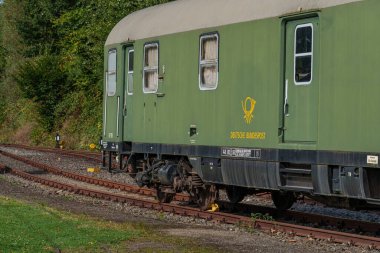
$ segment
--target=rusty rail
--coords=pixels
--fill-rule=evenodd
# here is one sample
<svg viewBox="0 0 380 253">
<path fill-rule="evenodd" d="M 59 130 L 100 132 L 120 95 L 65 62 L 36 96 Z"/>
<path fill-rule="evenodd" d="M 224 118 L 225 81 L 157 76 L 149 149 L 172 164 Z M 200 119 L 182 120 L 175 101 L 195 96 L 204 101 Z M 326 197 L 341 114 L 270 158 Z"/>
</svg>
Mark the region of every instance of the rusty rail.
<svg viewBox="0 0 380 253">
<path fill-rule="evenodd" d="M 92 152 L 88 151 L 81 151 L 63 150 L 55 148 L 37 147 L 33 147 L 25 145 L 19 144 L 1 144 L 1 146 L 14 148 L 18 148 L 43 152 L 48 152 L 58 154 L 64 156 L 72 156 L 81 158 L 92 161 L 101 162 L 101 153 Z"/>
<path fill-rule="evenodd" d="M 354 229 L 359 232 L 363 231 L 368 232 L 379 233 L 380 229 L 379 224 L 332 217 L 313 214 L 309 214 L 293 211 L 280 212 L 273 208 L 253 205 L 239 204 L 232 205 L 231 203 L 224 201 L 218 201 L 219 205 L 223 208 L 229 210 L 235 209 L 236 210 L 252 213 L 258 212 L 263 213 L 267 213 L 273 216 L 279 216 L 283 219 L 288 219 L 293 218 L 304 223 L 316 223 L 321 225 L 326 224 L 332 225 L 336 227 L 343 227 L 351 229 Z M 65 171 L 43 164 L 38 163 L 25 158 L 14 155 L 4 151 L 0 151 L 0 153 L 13 159 L 21 161 L 34 167 L 37 167 L 52 173 L 88 183 L 94 184 L 102 186 L 150 196 L 155 196 L 155 191 L 150 189 L 137 187 L 108 180 L 98 179 L 91 177 Z M 189 201 L 189 196 L 185 194 L 177 194 L 174 200 L 181 201 Z M 259 223 L 257 226 L 261 227 L 265 229 L 267 225 Z M 244 221 L 244 217 L 238 216 L 242 218 L 238 221 L 240 222 Z M 327 239 L 322 236 L 318 236 L 318 238 Z M 0 171 L 5 168 L 0 166 Z M 371 244 L 362 244 L 366 246 Z M 273 227 L 269 228 L 273 230 Z M 339 232 L 336 232 L 339 236 Z M 352 235 L 355 237 L 358 235 Z M 332 238 L 326 238 L 330 240 Z"/>
<path fill-rule="evenodd" d="M 350 243 L 351 245 L 366 246 L 376 249 L 380 249 L 380 238 L 357 235 L 321 229 L 307 227 L 280 222 L 260 220 L 252 220 L 251 218 L 225 213 L 216 213 L 201 211 L 195 208 L 170 204 L 161 204 L 156 201 L 141 199 L 110 193 L 88 189 L 43 178 L 12 168 L 11 173 L 25 179 L 34 181 L 41 184 L 86 196 L 122 203 L 128 203 L 137 206 L 176 214 L 185 216 L 189 216 L 231 224 L 244 224 L 253 228 L 271 232 L 277 232 L 277 231 L 289 234 L 289 235 L 323 239 L 333 242 L 344 243 Z"/>
<path fill-rule="evenodd" d="M 253 213 L 259 213 L 268 214 L 282 221 L 290 220 L 294 220 L 300 223 L 312 223 L 321 226 L 329 225 L 338 228 L 342 228 L 354 230 L 358 233 L 365 232 L 380 234 L 380 225 L 377 223 L 373 223 L 349 219 L 326 216 L 316 214 L 304 213 L 291 210 L 284 211 L 280 211 L 274 208 L 256 205 L 239 203 L 240 204 L 235 204 L 225 201 L 217 201 L 222 210 L 228 210 L 232 211 L 234 210 L 250 214 Z M 43 164 L 0 150 L 0 154 L 2 154 L 13 159 L 23 162 L 34 167 L 36 167 L 54 174 L 80 181 L 113 189 L 117 189 L 128 192 L 140 194 L 148 196 L 156 196 L 156 191 L 152 189 L 144 188 L 139 187 L 104 179 L 100 179 L 75 173 L 69 172 Z M 174 198 L 177 201 L 188 202 L 190 199 L 187 194 L 176 194 Z"/>
<path fill-rule="evenodd" d="M 22 162 L 29 165 L 46 171 L 51 173 L 73 179 L 79 181 L 109 188 L 114 189 L 118 189 L 124 191 L 146 195 L 151 196 L 156 196 L 156 191 L 148 188 L 143 188 L 113 181 L 104 179 L 100 179 L 89 176 L 79 174 L 62 170 L 48 165 L 36 162 L 26 158 L 22 157 L 0 150 L 0 154 L 8 157 Z M 188 195 L 184 194 L 176 194 L 173 200 L 180 201 L 189 201 L 190 199 Z"/>
<path fill-rule="evenodd" d="M 328 216 L 317 214 L 307 213 L 291 210 L 285 210 L 281 211 L 275 208 L 264 206 L 254 205 L 242 203 L 233 204 L 227 201 L 218 201 L 219 206 L 224 210 L 237 211 L 241 213 L 256 213 L 267 214 L 276 219 L 284 222 L 289 221 L 294 221 L 298 223 L 305 224 L 309 224 L 318 225 L 319 227 L 330 226 L 334 227 L 338 229 L 344 229 L 353 230 L 357 233 L 362 233 L 362 232 L 375 234 L 380 235 L 380 224 L 357 220 L 348 219 L 339 217 Z"/>
</svg>

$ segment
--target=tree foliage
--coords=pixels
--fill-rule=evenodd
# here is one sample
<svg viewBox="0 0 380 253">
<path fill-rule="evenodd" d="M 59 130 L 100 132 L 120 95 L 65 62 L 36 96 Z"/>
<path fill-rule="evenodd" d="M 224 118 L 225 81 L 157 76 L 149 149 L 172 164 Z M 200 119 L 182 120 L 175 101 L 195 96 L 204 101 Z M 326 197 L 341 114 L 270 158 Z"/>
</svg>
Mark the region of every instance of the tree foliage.
<svg viewBox="0 0 380 253">
<path fill-rule="evenodd" d="M 103 48 L 106 39 L 113 26 L 125 16 L 130 13 L 143 8 L 161 3 L 168 2 L 168 0 L 142 0 L 126 1 L 114 0 L 110 1 L 96 0 L 83 0 L 77 2 L 76 7 L 72 10 L 65 13 L 55 20 L 54 24 L 58 31 L 59 37 L 62 38 L 59 45 L 62 51 L 61 54 L 65 62 L 64 66 L 69 74 L 70 79 L 75 82 L 79 89 L 92 89 L 93 85 L 102 80 L 103 70 Z"/>
<path fill-rule="evenodd" d="M 39 107 L 39 112 L 43 120 L 43 124 L 49 132 L 51 131 L 54 125 L 54 112 L 57 105 L 63 100 L 64 96 L 70 92 L 70 86 L 67 80 L 66 74 L 62 70 L 60 67 L 59 57 L 52 55 L 48 55 L 44 56 L 41 56 L 25 62 L 19 69 L 17 74 L 14 77 L 22 92 L 24 97 L 36 102 Z"/>
<path fill-rule="evenodd" d="M 16 104 L 19 99 L 28 99 L 37 109 L 35 119 L 41 119 L 38 123 L 39 129 L 45 129 L 47 135 L 51 131 L 56 131 L 76 133 L 76 141 L 86 142 L 94 139 L 101 134 L 103 62 L 103 49 L 105 41 L 113 26 L 125 16 L 134 11 L 150 6 L 170 1 L 171 0 L 111 0 L 107 1 L 101 0 L 6 0 L 0 7 L 0 101 L 0 110 L 5 111 L 13 110 L 12 104 Z M 8 117 L 7 121 L 17 122 L 17 119 L 9 118 L 11 114 L 5 115 L 0 113 L 0 131 L 5 126 L 1 126 L 2 118 Z M 22 127 L 22 124 L 15 124 L 15 127 Z"/>
<path fill-rule="evenodd" d="M 17 103 L 20 98 L 17 85 L 15 85 L 11 77 L 16 70 L 19 63 L 23 61 L 21 54 L 24 48 L 17 31 L 16 25 L 16 21 L 21 15 L 22 6 L 19 2 L 13 1 L 8 1 L 0 5 L 0 46 L 1 50 L 0 59 L 0 100 L 0 133 L 6 132 L 2 124 L 4 124 L 5 128 L 9 126 L 14 126 L 15 121 L 12 117 L 12 113 L 9 113 L 10 108 L 14 108 L 13 106 Z"/>
<path fill-rule="evenodd" d="M 17 28 L 27 47 L 25 54 L 26 57 L 31 57 L 40 55 L 46 53 L 59 53 L 58 43 L 59 39 L 57 31 L 53 25 L 54 20 L 60 17 L 65 12 L 71 9 L 74 5 L 76 1 L 72 0 L 21 0 L 23 7 L 23 15 L 21 19 L 17 20 Z"/>
</svg>

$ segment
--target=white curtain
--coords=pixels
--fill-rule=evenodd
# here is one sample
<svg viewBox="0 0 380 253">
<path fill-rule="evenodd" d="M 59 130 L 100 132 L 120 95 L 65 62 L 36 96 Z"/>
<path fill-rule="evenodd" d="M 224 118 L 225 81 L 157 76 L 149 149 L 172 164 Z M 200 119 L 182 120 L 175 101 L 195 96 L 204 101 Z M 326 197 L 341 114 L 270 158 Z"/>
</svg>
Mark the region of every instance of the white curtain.
<svg viewBox="0 0 380 253">
<path fill-rule="evenodd" d="M 145 91 L 156 91 L 158 86 L 158 47 L 159 46 L 155 45 L 153 46 L 149 46 L 145 48 L 145 57 L 144 76 L 144 85 Z"/>
<path fill-rule="evenodd" d="M 218 42 L 217 37 L 209 37 L 201 40 L 202 42 L 202 48 L 200 68 L 201 80 L 201 85 L 208 88 L 212 88 L 216 87 L 217 83 L 217 78 L 218 72 L 217 68 L 218 64 Z"/>
<path fill-rule="evenodd" d="M 210 66 L 206 67 L 202 67 L 201 70 L 202 84 L 207 87 L 213 87 L 216 85 L 217 79 L 217 70 L 216 66 Z"/>
<path fill-rule="evenodd" d="M 202 60 L 216 60 L 217 58 L 217 40 L 215 37 L 211 37 L 203 40 L 203 55 Z"/>
<path fill-rule="evenodd" d="M 157 46 L 153 46 L 155 47 L 148 47 L 146 48 L 145 61 L 145 66 L 148 67 L 154 67 L 158 66 L 158 50 Z"/>
<path fill-rule="evenodd" d="M 148 71 L 150 72 L 145 72 L 145 87 L 146 91 L 156 91 L 158 83 L 157 84 L 158 79 L 158 75 L 157 71 Z"/>
</svg>

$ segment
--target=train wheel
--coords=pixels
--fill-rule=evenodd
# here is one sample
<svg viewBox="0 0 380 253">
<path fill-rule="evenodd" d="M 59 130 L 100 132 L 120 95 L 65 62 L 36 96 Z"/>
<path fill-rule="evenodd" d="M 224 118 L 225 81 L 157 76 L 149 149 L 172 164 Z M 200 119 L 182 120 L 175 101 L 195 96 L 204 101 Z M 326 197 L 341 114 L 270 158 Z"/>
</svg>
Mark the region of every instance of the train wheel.
<svg viewBox="0 0 380 253">
<path fill-rule="evenodd" d="M 216 200 L 218 195 L 218 191 L 215 185 L 205 185 L 204 187 L 200 188 L 198 188 L 198 193 L 196 194 L 197 198 L 197 203 L 202 211 L 204 211 L 208 209 L 215 201 Z"/>
<path fill-rule="evenodd" d="M 161 189 L 157 189 L 156 194 L 157 200 L 161 203 L 169 203 L 173 200 L 174 196 L 174 194 L 161 191 Z"/>
<path fill-rule="evenodd" d="M 290 208 L 294 203 L 296 200 L 294 193 L 288 192 L 283 192 L 277 191 L 271 193 L 272 199 L 273 202 L 277 209 L 282 210 L 286 210 Z"/>
<path fill-rule="evenodd" d="M 247 192 L 245 188 L 234 186 L 228 186 L 226 189 L 226 193 L 228 198 L 231 203 L 238 203 L 242 201 L 247 194 Z"/>
</svg>

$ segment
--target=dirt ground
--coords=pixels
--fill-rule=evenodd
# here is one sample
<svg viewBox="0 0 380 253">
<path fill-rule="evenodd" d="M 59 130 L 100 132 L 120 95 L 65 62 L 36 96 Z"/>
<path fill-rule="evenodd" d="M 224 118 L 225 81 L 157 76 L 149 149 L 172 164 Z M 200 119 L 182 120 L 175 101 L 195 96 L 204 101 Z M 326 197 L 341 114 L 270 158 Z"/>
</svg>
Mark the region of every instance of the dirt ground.
<svg viewBox="0 0 380 253">
<path fill-rule="evenodd" d="M 190 240 L 195 240 L 202 245 L 215 247 L 219 252 L 269 252 L 290 253 L 343 252 L 380 252 L 375 250 L 370 251 L 357 247 L 350 246 L 317 241 L 305 238 L 293 238 L 283 235 L 270 235 L 257 231 L 244 231 L 239 228 L 221 228 L 217 225 L 213 227 L 208 226 L 176 224 L 162 219 L 155 219 L 150 217 L 138 216 L 117 210 L 108 205 L 103 202 L 93 202 L 82 200 L 79 201 L 73 198 L 68 198 L 61 195 L 49 194 L 43 194 L 37 189 L 33 189 L 17 182 L 6 176 L 0 176 L 0 195 L 35 203 L 46 205 L 57 209 L 71 212 L 77 214 L 83 214 L 102 219 L 118 222 L 141 223 L 153 229 L 159 233 L 164 233 L 177 236 L 186 237 Z M 124 252 L 134 252 L 139 251 L 142 242 L 138 242 L 136 245 L 132 245 Z M 144 246 L 152 242 L 145 241 Z M 168 245 L 168 252 L 170 252 L 170 246 Z M 165 248 L 165 244 L 160 246 Z"/>
</svg>

